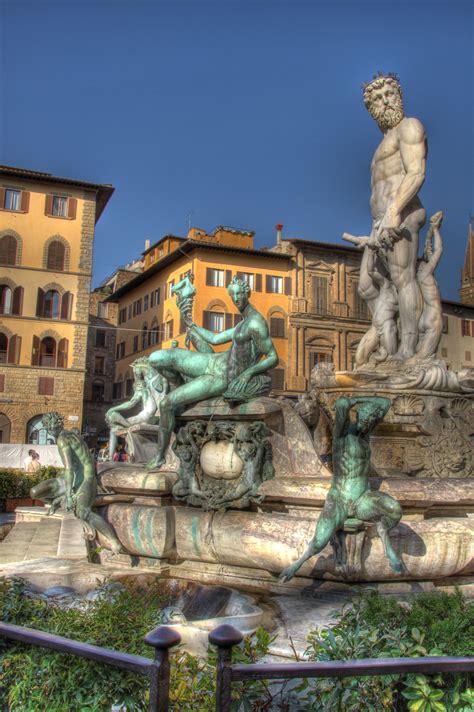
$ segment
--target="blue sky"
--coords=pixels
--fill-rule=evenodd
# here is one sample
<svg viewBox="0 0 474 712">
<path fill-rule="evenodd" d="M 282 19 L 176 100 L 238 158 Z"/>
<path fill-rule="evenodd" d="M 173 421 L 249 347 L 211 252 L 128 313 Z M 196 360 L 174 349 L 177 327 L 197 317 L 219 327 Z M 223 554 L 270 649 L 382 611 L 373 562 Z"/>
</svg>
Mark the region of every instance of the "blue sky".
<svg viewBox="0 0 474 712">
<path fill-rule="evenodd" d="M 257 246 L 273 244 L 275 223 L 284 222 L 284 235 L 337 243 L 343 231 L 366 235 L 370 225 L 369 174 L 371 157 L 381 135 L 363 106 L 360 85 L 378 70 L 398 72 L 402 82 L 406 113 L 422 119 L 429 138 L 427 177 L 421 196 L 429 215 L 443 208 L 445 253 L 437 275 L 445 298 L 456 299 L 470 213 L 473 209 L 472 7 L 470 2 L 337 2 L 288 0 L 192 1 L 97 0 L 88 2 L 0 1 L 1 38 L 0 162 L 115 186 L 116 191 L 97 227 L 94 264 L 94 284 L 142 251 L 145 239 L 156 240 L 168 232 L 185 235 L 191 210 L 191 224 L 210 230 L 220 224 L 255 230 Z"/>
</svg>

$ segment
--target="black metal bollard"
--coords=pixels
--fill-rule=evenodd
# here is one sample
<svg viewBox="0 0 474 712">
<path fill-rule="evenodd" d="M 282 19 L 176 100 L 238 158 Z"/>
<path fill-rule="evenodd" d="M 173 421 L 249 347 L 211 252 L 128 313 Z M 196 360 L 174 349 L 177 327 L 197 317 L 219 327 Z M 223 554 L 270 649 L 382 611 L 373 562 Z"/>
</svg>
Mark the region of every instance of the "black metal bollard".
<svg viewBox="0 0 474 712">
<path fill-rule="evenodd" d="M 169 692 L 170 672 L 169 649 L 175 646 L 181 642 L 181 636 L 173 627 L 160 626 L 147 634 L 144 639 L 146 643 L 155 648 L 155 660 L 156 664 L 150 674 L 150 691 L 149 712 L 168 712 L 169 706 Z"/>
<path fill-rule="evenodd" d="M 232 674 L 231 668 L 232 658 L 232 647 L 241 643 L 244 637 L 241 632 L 231 625 L 224 624 L 218 627 L 209 633 L 209 639 L 210 643 L 216 645 L 218 650 L 218 659 L 216 675 L 216 712 L 230 712 L 231 704 L 231 696 Z"/>
</svg>

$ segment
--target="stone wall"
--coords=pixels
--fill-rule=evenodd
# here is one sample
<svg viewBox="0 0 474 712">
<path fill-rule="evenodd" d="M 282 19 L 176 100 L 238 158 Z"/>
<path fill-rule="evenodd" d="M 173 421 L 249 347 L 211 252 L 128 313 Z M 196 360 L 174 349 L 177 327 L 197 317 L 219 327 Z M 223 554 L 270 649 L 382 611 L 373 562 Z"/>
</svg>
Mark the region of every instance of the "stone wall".
<svg viewBox="0 0 474 712">
<path fill-rule="evenodd" d="M 11 423 L 10 441 L 14 443 L 27 442 L 27 432 L 28 422 L 33 418 L 50 410 L 57 410 L 65 417 L 65 428 L 81 427 L 82 418 L 82 397 L 84 386 L 84 371 L 69 369 L 56 369 L 25 367 L 2 364 L 2 372 L 5 376 L 4 389 L 0 411 L 7 416 Z M 47 377 L 54 378 L 54 392 L 52 396 L 38 395 L 39 377 Z"/>
</svg>

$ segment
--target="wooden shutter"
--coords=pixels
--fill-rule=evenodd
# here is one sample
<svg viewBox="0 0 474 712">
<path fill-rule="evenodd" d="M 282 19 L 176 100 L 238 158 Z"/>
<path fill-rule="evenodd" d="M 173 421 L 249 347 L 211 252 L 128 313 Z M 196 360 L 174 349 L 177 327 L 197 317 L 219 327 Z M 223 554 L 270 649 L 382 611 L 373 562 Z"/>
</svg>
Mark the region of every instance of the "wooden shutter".
<svg viewBox="0 0 474 712">
<path fill-rule="evenodd" d="M 38 377 L 38 395 L 45 395 L 50 396 L 54 395 L 54 377 Z"/>
<path fill-rule="evenodd" d="M 65 246 L 59 241 L 55 240 L 49 244 L 48 248 L 47 261 L 47 269 L 58 271 L 64 271 L 65 253 Z"/>
<path fill-rule="evenodd" d="M 20 208 L 21 212 L 26 213 L 29 211 L 30 193 L 29 191 L 23 191 L 21 192 L 20 203 Z"/>
<path fill-rule="evenodd" d="M 243 272 L 241 271 L 237 271 L 237 278 L 241 280 L 243 280 Z"/>
<path fill-rule="evenodd" d="M 314 308 L 317 313 L 324 314 L 328 314 L 328 279 L 324 276 L 313 276 L 313 294 Z"/>
<path fill-rule="evenodd" d="M 292 282 L 291 277 L 285 277 L 284 280 L 284 291 L 285 295 L 291 295 L 292 286 Z"/>
<path fill-rule="evenodd" d="M 172 339 L 173 337 L 174 325 L 174 321 L 172 318 L 169 322 L 169 337 L 167 338 Z"/>
<path fill-rule="evenodd" d="M 226 270 L 225 273 L 225 284 L 224 286 L 226 287 L 231 283 L 232 279 L 232 271 L 230 270 Z"/>
<path fill-rule="evenodd" d="M 72 294 L 69 292 L 65 292 L 62 297 L 61 301 L 60 316 L 61 319 L 68 320 L 70 319 L 70 302 L 72 298 Z"/>
<path fill-rule="evenodd" d="M 210 330 L 210 312 L 208 311 L 203 311 L 203 328 Z"/>
<path fill-rule="evenodd" d="M 212 268 L 207 267 L 206 270 L 206 286 L 212 286 L 212 275 L 213 271 Z"/>
<path fill-rule="evenodd" d="M 33 336 L 32 354 L 31 359 L 31 366 L 35 366 L 39 365 L 40 357 L 40 341 L 39 337 L 35 336 Z"/>
<path fill-rule="evenodd" d="M 59 341 L 58 347 L 57 364 L 57 368 L 67 368 L 68 346 L 68 341 L 65 337 Z"/>
<path fill-rule="evenodd" d="M 47 194 L 45 198 L 45 215 L 51 216 L 52 215 L 53 197 L 51 194 Z"/>
<path fill-rule="evenodd" d="M 8 353 L 7 362 L 11 364 L 18 364 L 19 360 L 20 349 L 21 343 L 21 337 L 15 335 L 15 336 L 11 337 L 9 341 L 8 348 Z"/>
<path fill-rule="evenodd" d="M 0 208 L 3 209 L 5 205 L 5 190 L 4 188 L 0 188 Z"/>
<path fill-rule="evenodd" d="M 233 315 L 230 313 L 225 313 L 225 328 L 226 330 L 232 328 L 233 324 Z"/>
<path fill-rule="evenodd" d="M 38 288 L 36 314 L 37 317 L 42 317 L 44 314 L 44 299 L 45 295 L 43 290 L 40 288 Z"/>
<path fill-rule="evenodd" d="M 262 292 L 262 275 L 259 273 L 258 272 L 255 276 L 255 291 L 258 292 Z"/>
<path fill-rule="evenodd" d="M 239 313 L 233 315 L 233 321 L 235 327 L 239 322 L 243 320 L 243 316 Z"/>
<path fill-rule="evenodd" d="M 181 314 L 180 318 L 179 327 L 179 333 L 181 334 L 186 332 L 186 325 L 182 316 Z"/>
<path fill-rule="evenodd" d="M 0 392 L 4 392 L 5 388 L 5 374 L 0 374 Z"/>
<path fill-rule="evenodd" d="M 271 288 L 271 277 L 270 275 L 266 275 L 266 291 L 267 293 L 271 293 L 272 289 Z"/>
<path fill-rule="evenodd" d="M 16 238 L 10 235 L 6 235 L 0 239 L 0 263 L 6 265 L 16 265 L 17 247 L 17 242 Z"/>
<path fill-rule="evenodd" d="M 69 198 L 68 201 L 68 218 L 73 219 L 77 218 L 76 217 L 77 209 L 77 199 L 73 198 Z"/>
<path fill-rule="evenodd" d="M 17 315 L 21 316 L 22 312 L 23 295 L 24 291 L 23 287 L 19 287 L 21 286 L 15 288 L 13 292 L 12 309 L 12 315 Z"/>
<path fill-rule="evenodd" d="M 284 338 L 284 319 L 280 317 L 271 317 L 270 320 L 270 336 L 276 338 Z"/>
<path fill-rule="evenodd" d="M 268 372 L 271 377 L 271 389 L 282 390 L 284 387 L 284 369 L 280 368 L 274 368 Z"/>
</svg>

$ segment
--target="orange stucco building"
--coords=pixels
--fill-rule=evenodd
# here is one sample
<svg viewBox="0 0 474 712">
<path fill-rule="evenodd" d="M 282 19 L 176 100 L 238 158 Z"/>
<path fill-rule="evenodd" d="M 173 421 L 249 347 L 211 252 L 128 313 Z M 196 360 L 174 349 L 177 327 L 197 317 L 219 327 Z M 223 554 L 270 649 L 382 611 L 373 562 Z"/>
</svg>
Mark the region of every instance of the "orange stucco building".
<svg viewBox="0 0 474 712">
<path fill-rule="evenodd" d="M 194 285 L 197 291 L 193 309 L 193 320 L 212 331 L 221 331 L 237 323 L 239 315 L 226 289 L 233 276 L 237 275 L 249 283 L 252 289 L 251 302 L 269 322 L 271 333 L 280 361 L 272 376 L 275 393 L 284 392 L 288 357 L 287 322 L 290 295 L 292 290 L 289 272 L 289 255 L 253 248 L 253 233 L 220 226 L 210 233 L 198 228 L 191 228 L 186 238 L 168 234 L 143 252 L 144 271 L 112 294 L 108 300 L 118 303 L 118 321 L 114 394 L 115 400 L 121 400 L 132 393 L 133 379 L 131 365 L 136 358 L 150 354 L 153 350 L 170 347 L 175 340 L 179 346 L 184 347 L 185 332 L 171 287 L 190 272 L 194 275 Z M 229 346 L 215 347 L 223 350 Z"/>
</svg>

